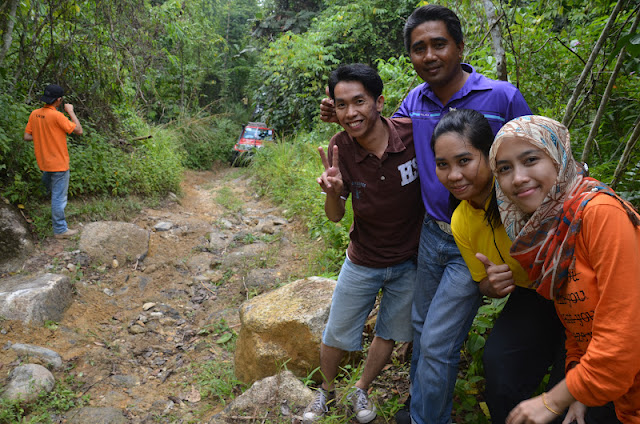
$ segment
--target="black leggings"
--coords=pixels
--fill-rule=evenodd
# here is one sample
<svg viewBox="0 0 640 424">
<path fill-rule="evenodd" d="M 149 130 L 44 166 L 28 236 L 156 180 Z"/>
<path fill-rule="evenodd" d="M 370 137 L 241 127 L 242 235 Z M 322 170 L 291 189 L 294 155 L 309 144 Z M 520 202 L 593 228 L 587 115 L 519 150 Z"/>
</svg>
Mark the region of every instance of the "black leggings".
<svg viewBox="0 0 640 424">
<path fill-rule="evenodd" d="M 494 325 L 485 347 L 483 358 L 486 383 L 485 397 L 492 419 L 492 423 L 504 423 L 510 411 L 521 401 L 531 398 L 539 387 L 550 366 L 554 367 L 547 386 L 549 390 L 564 378 L 565 346 L 565 330 L 557 316 L 553 302 L 545 299 L 533 290 L 519 287 L 515 288 Z M 561 419 L 553 422 L 561 422 Z"/>
</svg>

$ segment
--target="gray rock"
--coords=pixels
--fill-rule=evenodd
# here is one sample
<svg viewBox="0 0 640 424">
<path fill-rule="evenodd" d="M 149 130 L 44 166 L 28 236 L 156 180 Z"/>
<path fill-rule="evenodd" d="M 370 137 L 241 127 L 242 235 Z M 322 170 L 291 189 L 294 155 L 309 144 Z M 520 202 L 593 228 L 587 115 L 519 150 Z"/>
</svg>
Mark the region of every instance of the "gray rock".
<svg viewBox="0 0 640 424">
<path fill-rule="evenodd" d="M 190 272 L 194 274 L 203 273 L 210 270 L 215 259 L 215 256 L 210 253 L 203 252 L 195 255 L 190 258 L 187 263 L 187 267 L 189 268 Z"/>
<path fill-rule="evenodd" d="M 223 228 L 229 229 L 233 228 L 233 223 L 226 219 L 223 218 L 219 220 L 219 225 Z"/>
<path fill-rule="evenodd" d="M 213 251 L 221 251 L 227 248 L 231 241 L 230 237 L 223 233 L 219 231 L 212 231 L 209 235 L 209 243 L 208 248 Z"/>
<path fill-rule="evenodd" d="M 0 316 L 25 322 L 42 323 L 47 320 L 58 321 L 62 319 L 64 311 L 70 304 L 72 299 L 72 289 L 70 280 L 67 276 L 46 273 L 35 277 L 16 276 L 0 280 Z"/>
<path fill-rule="evenodd" d="M 10 380 L 2 397 L 12 400 L 22 399 L 27 402 L 31 402 L 35 400 L 41 392 L 51 392 L 55 384 L 55 380 L 52 374 L 45 367 L 35 364 L 25 364 L 17 367 L 10 372 L 9 377 Z"/>
<path fill-rule="evenodd" d="M 252 269 L 249 273 L 245 279 L 245 284 L 247 288 L 264 288 L 269 287 L 274 284 L 278 276 L 278 272 L 274 269 Z"/>
<path fill-rule="evenodd" d="M 173 229 L 174 224 L 170 222 L 166 221 L 162 221 L 158 223 L 153 227 L 155 231 L 167 231 L 171 230 L 172 227 Z"/>
<path fill-rule="evenodd" d="M 243 246 L 237 250 L 224 256 L 222 260 L 222 268 L 227 268 L 236 267 L 240 265 L 246 265 L 250 261 L 257 259 L 269 249 L 269 246 L 263 242 L 258 242 Z"/>
<path fill-rule="evenodd" d="M 18 209 L 9 204 L 2 198 L 0 198 L 0 273 L 9 272 L 17 272 L 24 263 L 26 259 L 34 250 L 34 243 L 28 228 L 28 224 L 21 214 Z"/>
<path fill-rule="evenodd" d="M 292 372 L 287 370 L 282 372 L 277 375 L 268 377 L 256 382 L 244 393 L 235 399 L 220 413 L 213 417 L 215 419 L 224 419 L 225 417 L 252 414 L 256 411 L 275 410 L 277 406 L 285 404 L 290 412 L 301 415 L 304 409 L 314 398 L 314 392 L 303 384 Z M 282 422 L 290 422 L 291 418 L 286 419 L 282 417 Z M 223 422 L 225 421 L 213 421 L 212 422 Z"/>
<path fill-rule="evenodd" d="M 132 324 L 128 329 L 129 333 L 134 334 L 143 334 L 147 332 L 147 329 L 144 327 L 138 324 Z"/>
<path fill-rule="evenodd" d="M 69 418 L 67 422 L 69 424 L 85 424 L 89 423 L 94 424 L 127 424 L 128 421 L 121 410 L 111 407 L 84 407 L 77 410 L 70 411 L 68 414 Z"/>
<path fill-rule="evenodd" d="M 45 348 L 33 345 L 16 343 L 17 344 L 12 344 L 10 348 L 15 351 L 20 355 L 28 355 L 34 357 L 40 358 L 45 364 L 51 364 L 54 368 L 58 369 L 62 367 L 63 363 L 62 359 L 58 353 L 52 350 Z"/>
<path fill-rule="evenodd" d="M 131 388 L 140 385 L 140 382 L 138 377 L 130 375 L 113 375 L 111 378 L 112 384 L 116 386 L 125 387 Z"/>
<path fill-rule="evenodd" d="M 126 261 L 135 262 L 136 258 L 146 256 L 149 248 L 149 232 L 133 224 L 127 223 L 106 221 L 87 224 L 82 232 L 79 245 L 80 249 L 88 254 L 94 262 L 98 262 L 104 264 L 111 264 L 114 257 L 123 265 Z"/>
</svg>

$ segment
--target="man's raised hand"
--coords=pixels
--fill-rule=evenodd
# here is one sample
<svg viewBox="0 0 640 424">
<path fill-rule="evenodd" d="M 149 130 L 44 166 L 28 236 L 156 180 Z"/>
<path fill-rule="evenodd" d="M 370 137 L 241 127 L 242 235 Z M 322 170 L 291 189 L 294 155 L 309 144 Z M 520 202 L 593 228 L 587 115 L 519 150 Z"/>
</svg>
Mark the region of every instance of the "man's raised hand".
<svg viewBox="0 0 640 424">
<path fill-rule="evenodd" d="M 476 253 L 476 257 L 485 267 L 487 277 L 482 280 L 479 285 L 479 289 L 483 295 L 494 298 L 503 298 L 514 290 L 515 290 L 515 283 L 513 279 L 513 273 L 507 264 L 497 265 L 493 263 L 482 253 Z"/>
<path fill-rule="evenodd" d="M 329 196 L 336 198 L 340 196 L 343 188 L 343 182 L 339 166 L 339 150 L 337 145 L 334 144 L 332 154 L 332 162 L 330 166 L 329 160 L 322 147 L 317 148 L 325 170 L 317 180 L 318 183 L 324 192 Z"/>
<path fill-rule="evenodd" d="M 323 122 L 332 123 L 339 123 L 335 110 L 334 101 L 330 97 L 329 88 L 326 86 L 325 90 L 327 97 L 321 100 L 320 109 L 320 117 Z"/>
</svg>

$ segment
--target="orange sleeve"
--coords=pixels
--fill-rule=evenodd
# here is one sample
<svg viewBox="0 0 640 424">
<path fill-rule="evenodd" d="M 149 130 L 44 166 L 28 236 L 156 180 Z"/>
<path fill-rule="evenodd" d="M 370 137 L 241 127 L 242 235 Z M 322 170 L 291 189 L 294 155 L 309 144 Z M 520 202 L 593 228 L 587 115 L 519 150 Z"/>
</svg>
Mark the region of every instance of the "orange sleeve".
<svg viewBox="0 0 640 424">
<path fill-rule="evenodd" d="M 566 351 L 565 370 L 565 375 L 569 370 L 569 365 L 575 362 L 579 362 L 584 352 L 580 348 L 573 335 L 571 331 L 565 330 L 566 339 L 565 344 Z"/>
<path fill-rule="evenodd" d="M 32 134 L 32 130 L 31 117 L 33 113 L 34 112 L 32 112 L 29 117 L 25 130 L 25 133 Z"/>
<path fill-rule="evenodd" d="M 576 256 L 579 261 L 581 256 L 595 272 L 596 280 L 592 295 L 598 297 L 593 316 L 592 337 L 578 365 L 567 373 L 566 378 L 568 389 L 575 398 L 588 406 L 601 405 L 619 398 L 624 394 L 638 392 L 633 386 L 640 368 L 640 228 L 634 226 L 616 199 L 606 195 L 596 196 L 585 208 L 581 232 L 582 244 L 579 240 L 576 246 Z"/>
<path fill-rule="evenodd" d="M 63 114 L 61 113 L 56 114 L 58 126 L 67 134 L 71 134 L 77 125 L 69 119 Z"/>
</svg>

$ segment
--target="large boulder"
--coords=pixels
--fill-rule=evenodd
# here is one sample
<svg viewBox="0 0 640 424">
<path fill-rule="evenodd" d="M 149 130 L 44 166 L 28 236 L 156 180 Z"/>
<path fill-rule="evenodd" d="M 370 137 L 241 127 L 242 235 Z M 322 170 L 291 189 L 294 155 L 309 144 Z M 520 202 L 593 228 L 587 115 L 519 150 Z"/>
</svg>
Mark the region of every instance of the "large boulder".
<svg viewBox="0 0 640 424">
<path fill-rule="evenodd" d="M 268 293 L 255 297 L 241 305 L 240 312 L 241 328 L 237 343 L 235 358 L 236 376 L 242 381 L 250 383 L 271 375 L 275 375 L 284 365 L 295 374 L 301 377 L 306 376 L 319 366 L 319 348 L 323 329 L 328 317 L 332 296 L 336 282 L 330 279 L 315 277 L 296 281 Z"/>
<path fill-rule="evenodd" d="M 84 227 L 80 239 L 79 248 L 90 256 L 93 261 L 105 264 L 111 264 L 112 260 L 116 259 L 123 265 L 126 261 L 134 262 L 138 259 L 143 258 L 147 255 L 149 248 L 149 244 L 150 232 L 134 224 L 121 222 L 102 221 L 89 224 Z"/>
<path fill-rule="evenodd" d="M 4 199 L 0 198 L 0 274 L 5 273 L 17 272 L 27 258 L 34 250 L 34 244 L 26 221 L 20 213 L 18 209 L 7 203 Z"/>
<path fill-rule="evenodd" d="M 35 277 L 31 276 L 19 276 L 7 278 L 0 280 L 0 316 L 10 319 L 26 322 L 42 323 L 48 320 L 60 321 L 66 308 L 70 305 L 72 298 L 72 286 L 68 276 L 47 273 Z"/>
</svg>

